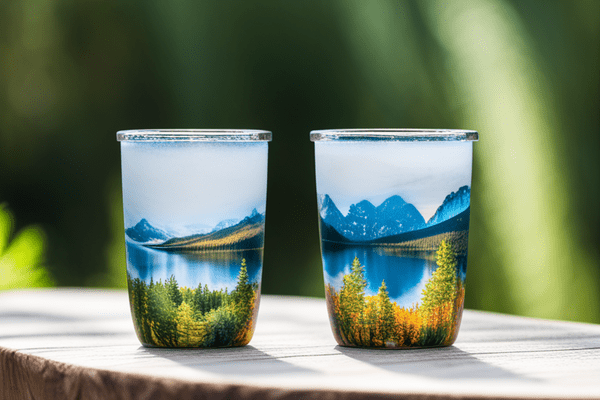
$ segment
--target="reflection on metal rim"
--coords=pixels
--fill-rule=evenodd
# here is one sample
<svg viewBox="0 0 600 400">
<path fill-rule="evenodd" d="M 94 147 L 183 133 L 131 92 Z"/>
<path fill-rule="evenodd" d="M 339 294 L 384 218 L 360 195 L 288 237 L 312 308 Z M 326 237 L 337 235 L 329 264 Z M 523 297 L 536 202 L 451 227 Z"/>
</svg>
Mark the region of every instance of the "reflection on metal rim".
<svg viewBox="0 0 600 400">
<path fill-rule="evenodd" d="M 310 137 L 311 141 L 406 141 L 410 142 L 417 141 L 475 141 L 479 140 L 477 131 L 467 130 L 441 129 L 333 129 L 331 130 L 315 130 L 310 133 Z"/>
</svg>

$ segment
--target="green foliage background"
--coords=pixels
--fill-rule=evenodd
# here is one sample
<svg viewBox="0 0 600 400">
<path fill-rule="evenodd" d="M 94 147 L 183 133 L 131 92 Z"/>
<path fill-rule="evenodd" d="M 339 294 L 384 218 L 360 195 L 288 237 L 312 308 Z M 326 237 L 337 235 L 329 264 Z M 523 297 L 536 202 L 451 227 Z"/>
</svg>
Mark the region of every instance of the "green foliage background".
<svg viewBox="0 0 600 400">
<path fill-rule="evenodd" d="M 114 133 L 121 128 L 260 128 L 274 131 L 270 152 L 263 292 L 323 296 L 317 220 L 313 149 L 307 135 L 311 129 L 366 127 L 464 128 L 479 130 L 481 141 L 476 143 L 466 307 L 553 318 L 600 322 L 599 184 L 600 115 L 600 1 L 481 0 L 431 1 L 232 1 L 173 2 L 155 1 L 71 0 L 49 1 L 0 1 L 0 202 L 11 208 L 11 228 L 1 227 L 0 236 L 16 240 L 19 232 L 36 232 L 30 260 L 19 255 L 22 274 L 45 267 L 47 272 L 41 284 L 125 287 L 119 148 Z M 33 279 L 10 282 L 2 269 L 2 288 L 39 285 Z"/>
</svg>

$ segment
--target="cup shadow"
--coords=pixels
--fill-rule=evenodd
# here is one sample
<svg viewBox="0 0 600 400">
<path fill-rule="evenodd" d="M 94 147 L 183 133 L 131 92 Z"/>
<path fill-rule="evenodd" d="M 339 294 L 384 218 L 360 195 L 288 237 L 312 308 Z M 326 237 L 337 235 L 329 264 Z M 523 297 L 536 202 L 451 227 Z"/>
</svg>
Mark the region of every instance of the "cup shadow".
<svg viewBox="0 0 600 400">
<path fill-rule="evenodd" d="M 140 346 L 137 350 L 147 356 L 159 357 L 179 364 L 186 367 L 222 375 L 249 376 L 268 376 L 290 374 L 318 374 L 315 370 L 296 366 L 268 354 L 250 345 L 240 347 L 199 349 L 195 348 L 155 348 Z"/>
<path fill-rule="evenodd" d="M 418 375 L 431 378 L 452 380 L 453 379 L 507 379 L 531 382 L 539 382 L 539 379 L 523 376 L 497 366 L 482 361 L 475 356 L 454 346 L 434 348 L 396 350 L 382 349 L 369 349 L 339 346 L 335 348 L 346 356 L 395 373 Z"/>
</svg>

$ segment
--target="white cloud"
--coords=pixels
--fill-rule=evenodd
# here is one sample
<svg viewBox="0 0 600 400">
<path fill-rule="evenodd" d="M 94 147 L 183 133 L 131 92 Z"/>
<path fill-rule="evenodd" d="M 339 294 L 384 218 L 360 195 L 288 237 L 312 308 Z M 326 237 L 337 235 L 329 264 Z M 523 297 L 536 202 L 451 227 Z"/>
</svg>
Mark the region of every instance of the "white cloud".
<svg viewBox="0 0 600 400">
<path fill-rule="evenodd" d="M 330 195 L 342 213 L 346 214 L 350 206 L 364 199 L 371 201 L 376 206 L 392 195 L 399 195 L 406 201 L 413 204 L 427 220 L 431 217 L 447 195 L 462 186 L 471 185 L 472 153 L 472 142 L 315 142 L 315 150 L 317 178 L 317 193 Z"/>
<path fill-rule="evenodd" d="M 178 225 L 183 227 L 195 224 L 213 226 L 225 219 L 236 218 L 240 219 L 250 214 L 255 207 L 260 211 L 264 211 L 266 198 L 267 162 L 267 142 L 254 143 L 154 142 L 121 142 L 125 219 L 126 226 L 131 226 L 144 217 L 152 224 L 174 227 Z"/>
</svg>

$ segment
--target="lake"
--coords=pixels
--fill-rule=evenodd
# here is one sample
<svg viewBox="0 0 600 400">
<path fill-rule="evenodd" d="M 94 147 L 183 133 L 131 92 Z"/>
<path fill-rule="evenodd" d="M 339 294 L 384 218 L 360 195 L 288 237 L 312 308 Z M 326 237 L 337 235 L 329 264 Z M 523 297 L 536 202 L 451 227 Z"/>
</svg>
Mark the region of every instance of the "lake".
<svg viewBox="0 0 600 400">
<path fill-rule="evenodd" d="M 179 286 L 195 289 L 200 282 L 204 288 L 205 283 L 210 290 L 218 290 L 227 288 L 230 293 L 237 285 L 237 278 L 241 267 L 242 259 L 246 259 L 246 266 L 250 281 L 260 283 L 262 271 L 263 257 L 263 249 L 225 251 L 181 252 L 170 252 L 148 248 L 127 239 L 126 243 L 127 261 L 127 270 L 132 279 L 138 278 L 148 283 L 151 278 L 155 281 L 161 280 L 165 282 L 173 274 Z"/>
<path fill-rule="evenodd" d="M 338 292 L 343 283 L 342 279 L 344 274 L 350 273 L 353 260 L 356 256 L 364 267 L 367 284 L 365 295 L 376 295 L 384 279 L 391 300 L 396 302 L 400 307 L 408 308 L 417 303 L 421 302 L 421 293 L 432 274 L 437 268 L 435 261 L 435 251 L 398 255 L 384 251 L 381 247 L 367 246 L 347 246 L 339 243 L 323 242 L 322 247 L 322 254 L 325 284 L 331 284 Z M 464 280 L 466 265 L 466 258 L 459 260 L 459 277 Z"/>
</svg>

